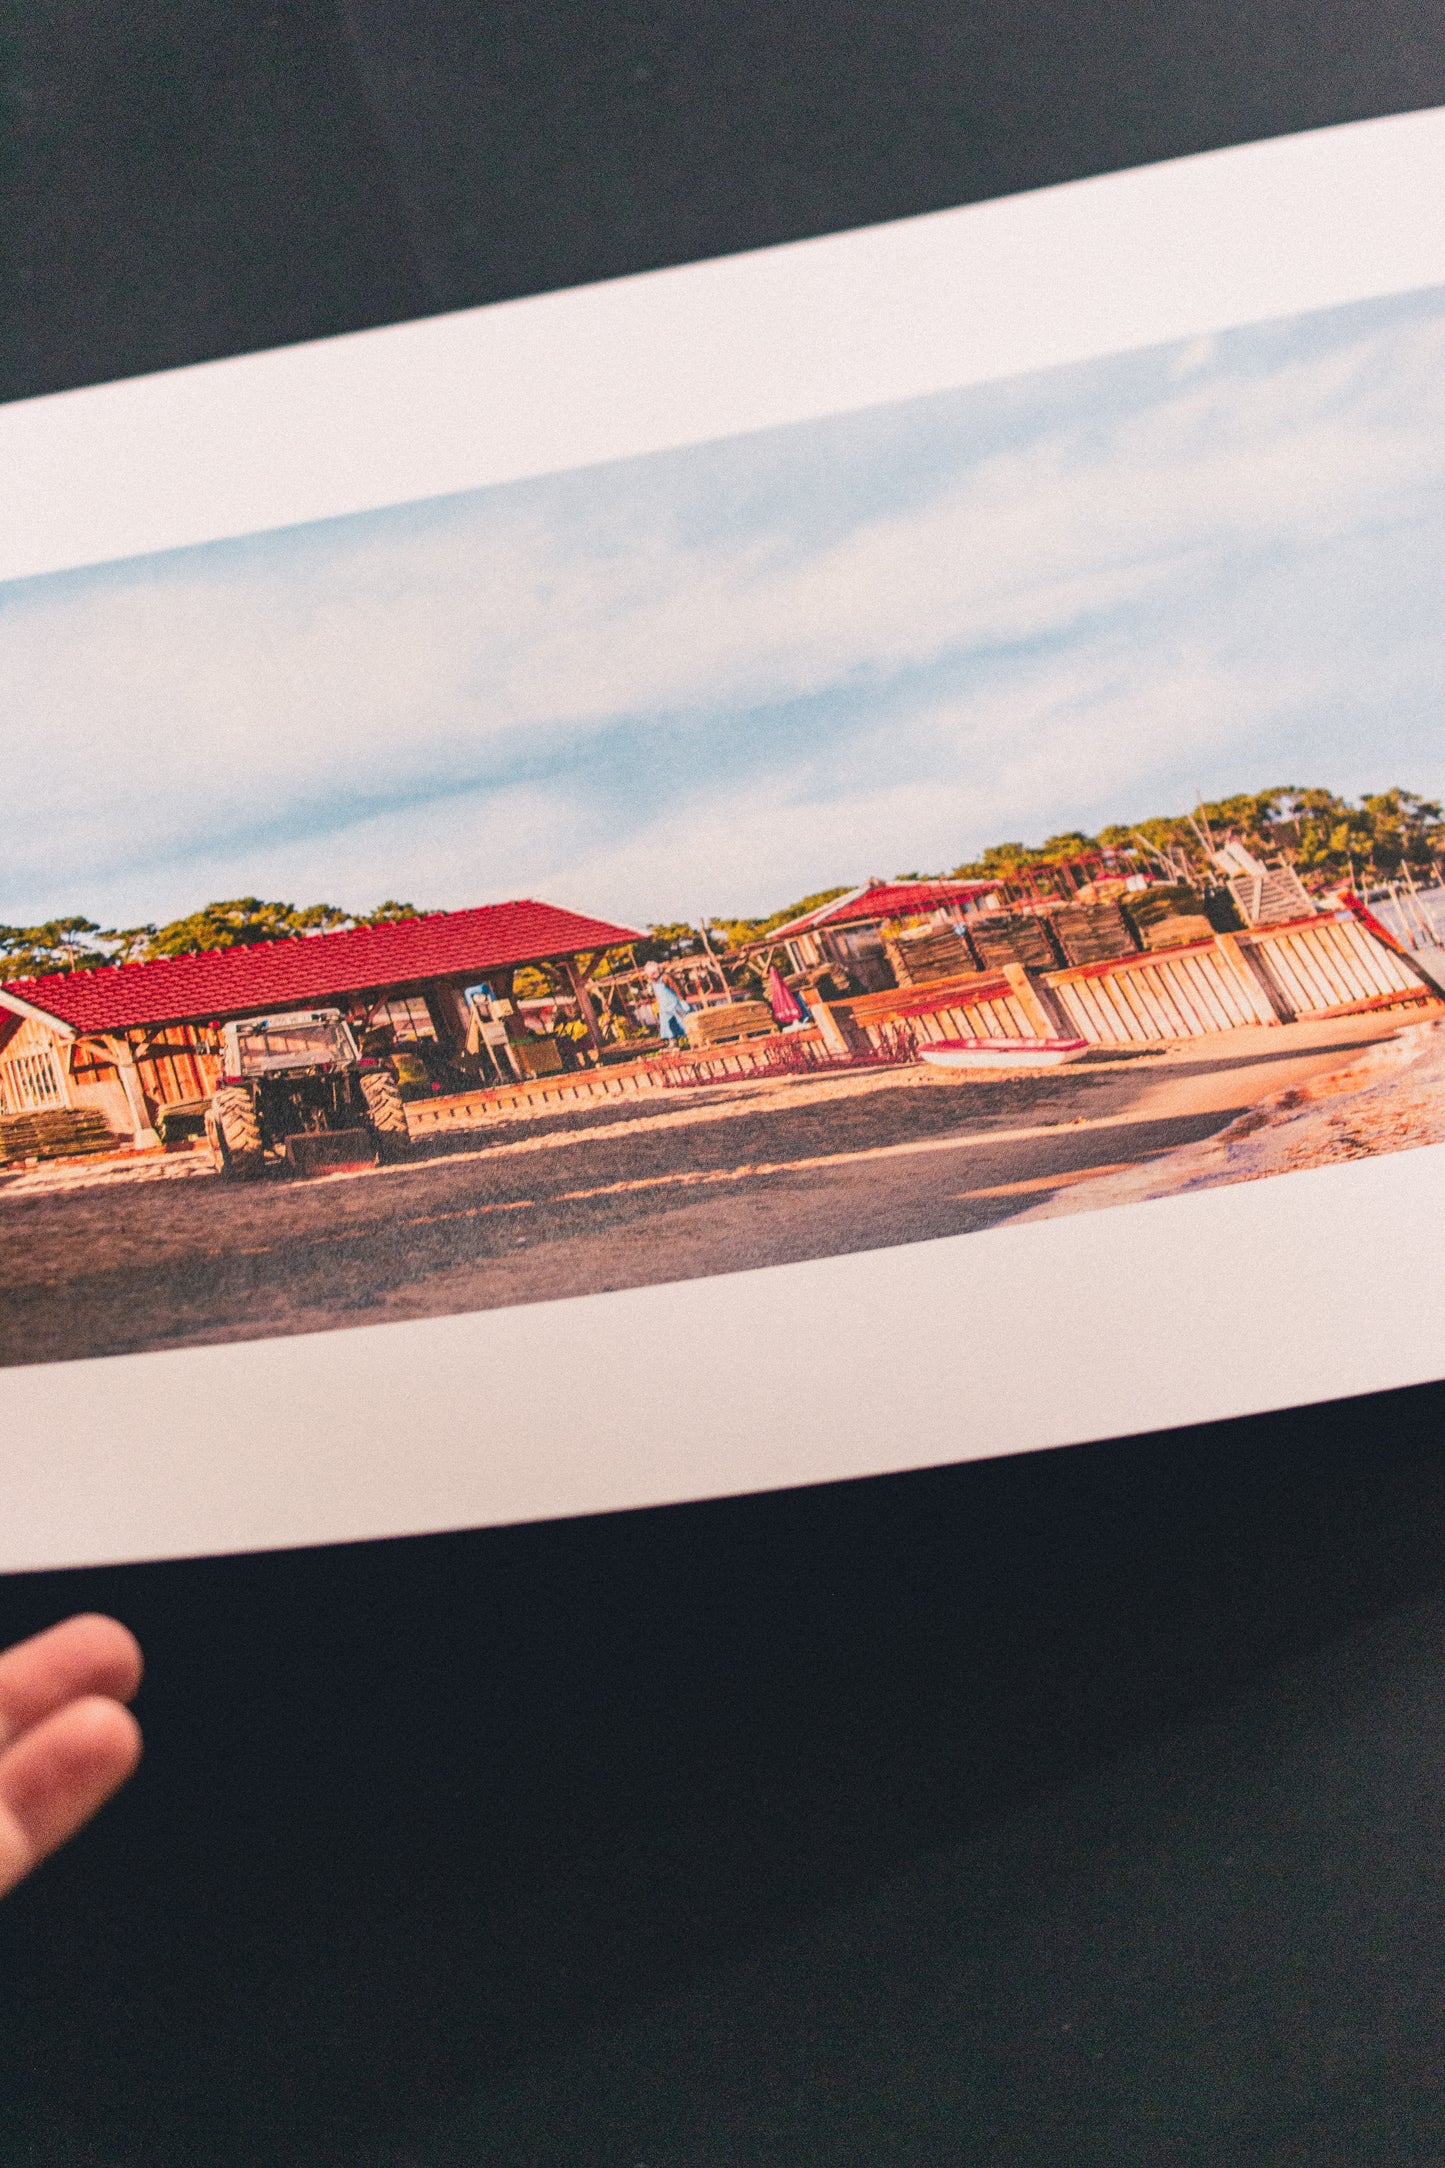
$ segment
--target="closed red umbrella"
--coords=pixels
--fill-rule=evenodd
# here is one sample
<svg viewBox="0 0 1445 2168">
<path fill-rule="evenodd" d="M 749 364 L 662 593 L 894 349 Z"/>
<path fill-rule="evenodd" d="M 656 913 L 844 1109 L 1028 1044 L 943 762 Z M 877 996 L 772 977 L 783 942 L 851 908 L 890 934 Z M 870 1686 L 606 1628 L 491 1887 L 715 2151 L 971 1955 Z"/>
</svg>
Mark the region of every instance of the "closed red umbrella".
<svg viewBox="0 0 1445 2168">
<path fill-rule="evenodd" d="M 786 984 L 777 965 L 770 967 L 767 983 L 767 997 L 775 1020 L 781 1027 L 806 1021 L 806 1011 L 796 995 Z"/>
</svg>

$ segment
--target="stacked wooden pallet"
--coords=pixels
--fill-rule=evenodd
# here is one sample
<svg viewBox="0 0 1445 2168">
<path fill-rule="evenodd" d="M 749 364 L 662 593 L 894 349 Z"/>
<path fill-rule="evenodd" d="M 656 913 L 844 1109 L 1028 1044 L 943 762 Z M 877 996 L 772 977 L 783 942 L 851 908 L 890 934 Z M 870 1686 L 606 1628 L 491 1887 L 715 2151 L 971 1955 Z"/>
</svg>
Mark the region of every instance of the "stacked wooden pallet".
<svg viewBox="0 0 1445 2168">
<path fill-rule="evenodd" d="M 1205 913 L 1198 892 L 1189 884 L 1164 884 L 1127 894 L 1122 898 L 1122 907 L 1144 947 L 1153 951 L 1211 938 L 1214 928 Z"/>
<path fill-rule="evenodd" d="M 1215 929 L 1208 917 L 1202 914 L 1179 913 L 1161 919 L 1148 929 L 1144 936 L 1144 945 L 1151 951 L 1166 949 L 1212 939 Z"/>
<path fill-rule="evenodd" d="M 950 924 L 901 931 L 896 937 L 884 943 L 900 987 L 940 982 L 974 972 L 975 959 L 963 930 Z"/>
<path fill-rule="evenodd" d="M 710 1046 L 730 1040 L 759 1036 L 777 1029 L 770 1006 L 764 1001 L 743 1001 L 696 1010 L 687 1020 L 688 1039 L 693 1045 Z"/>
<path fill-rule="evenodd" d="M 1056 968 L 1059 961 L 1045 919 L 1030 913 L 988 913 L 971 921 L 970 938 L 982 968 L 995 972 L 1011 964 L 1018 964 L 1030 969 L 1045 970 Z"/>
<path fill-rule="evenodd" d="M 1073 904 L 1052 913 L 1052 929 L 1069 965 L 1078 966 L 1110 961 L 1136 951 L 1136 942 L 1117 904 L 1110 900 L 1089 904 Z"/>
<path fill-rule="evenodd" d="M 118 1141 L 99 1112 L 56 1109 L 0 1117 L 0 1160 L 49 1159 L 114 1149 Z"/>
<path fill-rule="evenodd" d="M 1261 868 L 1257 873 L 1240 875 L 1229 882 L 1230 893 L 1245 924 L 1250 927 L 1286 923 L 1310 916 L 1314 912 L 1315 904 L 1292 867 L 1282 864 L 1271 868 Z"/>
</svg>

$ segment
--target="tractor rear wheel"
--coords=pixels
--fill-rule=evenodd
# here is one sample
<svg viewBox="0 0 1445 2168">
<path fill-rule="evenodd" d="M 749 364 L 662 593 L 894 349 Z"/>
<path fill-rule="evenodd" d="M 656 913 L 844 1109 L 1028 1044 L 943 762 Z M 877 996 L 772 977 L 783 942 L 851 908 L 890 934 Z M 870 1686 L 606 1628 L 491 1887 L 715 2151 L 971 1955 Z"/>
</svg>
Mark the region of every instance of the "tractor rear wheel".
<svg viewBox="0 0 1445 2168">
<path fill-rule="evenodd" d="M 359 1082 L 370 1125 L 383 1147 L 405 1142 L 409 1135 L 404 1106 L 397 1081 L 388 1069 L 375 1069 L 361 1072 Z"/>
<path fill-rule="evenodd" d="M 206 1119 L 206 1133 L 217 1172 L 237 1177 L 249 1177 L 261 1172 L 264 1146 L 256 1111 L 249 1093 L 241 1087 L 222 1087 L 214 1094 Z"/>
</svg>

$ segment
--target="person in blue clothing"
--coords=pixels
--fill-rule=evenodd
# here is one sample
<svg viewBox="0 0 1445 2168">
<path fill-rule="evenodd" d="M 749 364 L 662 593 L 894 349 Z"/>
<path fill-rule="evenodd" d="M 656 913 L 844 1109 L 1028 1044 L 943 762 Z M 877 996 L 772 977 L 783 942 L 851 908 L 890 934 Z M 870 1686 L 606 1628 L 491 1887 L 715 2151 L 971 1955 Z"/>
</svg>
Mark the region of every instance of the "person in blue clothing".
<svg viewBox="0 0 1445 2168">
<path fill-rule="evenodd" d="M 658 1031 L 665 1048 L 686 1042 L 686 1019 L 692 1012 L 692 1006 L 670 981 L 660 966 L 654 963 L 645 967 L 649 991 L 657 1006 Z"/>
</svg>

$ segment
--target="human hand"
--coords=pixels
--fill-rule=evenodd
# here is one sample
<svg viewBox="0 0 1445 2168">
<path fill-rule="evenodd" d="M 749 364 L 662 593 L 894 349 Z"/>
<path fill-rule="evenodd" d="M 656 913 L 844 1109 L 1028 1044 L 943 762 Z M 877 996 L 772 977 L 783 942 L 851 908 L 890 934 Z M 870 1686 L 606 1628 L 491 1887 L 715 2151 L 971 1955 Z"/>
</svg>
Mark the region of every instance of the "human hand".
<svg viewBox="0 0 1445 2168">
<path fill-rule="evenodd" d="M 116 1621 L 96 1614 L 72 1618 L 0 1653 L 0 1897 L 79 1829 L 131 1775 L 141 1752 L 140 1728 L 126 1706 L 140 1684 L 143 1658 L 134 1637 Z"/>
</svg>

